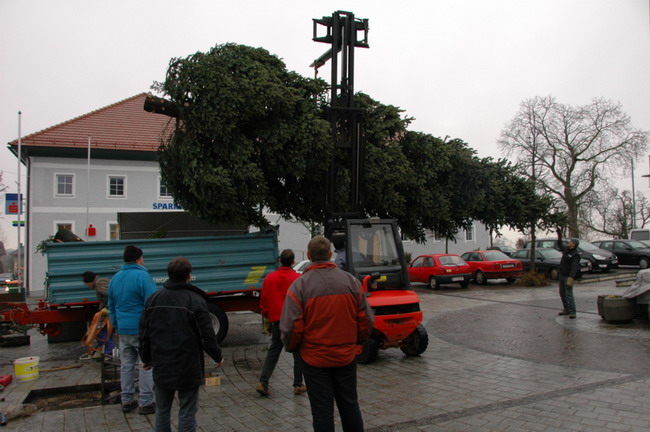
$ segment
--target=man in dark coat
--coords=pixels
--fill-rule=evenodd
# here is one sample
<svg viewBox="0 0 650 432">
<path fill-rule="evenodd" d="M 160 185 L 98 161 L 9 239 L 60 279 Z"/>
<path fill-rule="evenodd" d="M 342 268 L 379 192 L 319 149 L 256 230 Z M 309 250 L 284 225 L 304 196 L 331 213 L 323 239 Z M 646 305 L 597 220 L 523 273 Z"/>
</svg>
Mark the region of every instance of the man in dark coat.
<svg viewBox="0 0 650 432">
<path fill-rule="evenodd" d="M 573 293 L 573 286 L 575 281 L 580 273 L 580 256 L 577 248 L 579 244 L 579 240 L 574 238 L 570 239 L 565 247 L 562 240 L 562 231 L 559 227 L 557 230 L 558 237 L 557 244 L 558 249 L 563 253 L 559 268 L 559 292 L 563 306 L 563 310 L 559 312 L 559 315 L 569 315 L 570 319 L 576 319 L 576 312 L 575 299 Z"/>
<path fill-rule="evenodd" d="M 140 335 L 141 357 L 145 368 L 153 368 L 153 376 L 157 405 L 155 420 L 155 432 L 171 431 L 170 420 L 171 408 L 175 393 L 178 392 L 179 407 L 178 424 L 178 431 L 195 431 L 199 389 L 205 379 L 204 351 L 216 362 L 217 368 L 223 364 L 222 352 L 213 328 L 204 292 L 190 283 L 192 266 L 187 258 L 177 257 L 168 264 L 169 279 L 162 288 L 148 298 L 140 323 Z"/>
</svg>

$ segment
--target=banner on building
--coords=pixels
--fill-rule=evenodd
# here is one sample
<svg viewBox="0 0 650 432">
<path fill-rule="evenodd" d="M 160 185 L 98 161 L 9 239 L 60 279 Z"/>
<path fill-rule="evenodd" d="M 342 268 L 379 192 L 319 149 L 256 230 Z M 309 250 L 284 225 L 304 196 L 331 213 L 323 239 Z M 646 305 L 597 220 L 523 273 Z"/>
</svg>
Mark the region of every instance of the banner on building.
<svg viewBox="0 0 650 432">
<path fill-rule="evenodd" d="M 19 194 L 15 193 L 5 193 L 5 214 L 9 215 L 14 214 L 22 214 L 22 193 L 19 199 Z"/>
</svg>

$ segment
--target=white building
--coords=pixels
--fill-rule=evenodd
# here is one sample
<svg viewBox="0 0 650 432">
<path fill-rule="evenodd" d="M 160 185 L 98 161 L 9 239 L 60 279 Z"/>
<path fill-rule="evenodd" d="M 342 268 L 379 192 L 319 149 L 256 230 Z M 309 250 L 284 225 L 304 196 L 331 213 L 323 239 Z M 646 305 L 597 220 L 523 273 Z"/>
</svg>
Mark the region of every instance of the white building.
<svg viewBox="0 0 650 432">
<path fill-rule="evenodd" d="M 169 192 L 161 180 L 159 169 L 155 156 L 161 142 L 175 126 L 175 120 L 165 116 L 144 111 L 143 106 L 147 94 L 144 93 L 21 138 L 21 157 L 27 169 L 26 216 L 26 285 L 30 291 L 41 291 L 44 286 L 46 270 L 46 258 L 35 250 L 40 242 L 52 236 L 61 228 L 69 229 L 85 241 L 110 240 L 118 239 L 119 231 L 117 216 L 118 212 L 155 212 L 178 211 Z M 309 232 L 302 223 L 288 222 L 275 215 L 266 215 L 271 223 L 280 225 L 279 249 L 290 248 L 296 252 L 296 260 L 305 259 Z M 459 233 L 456 242 L 448 242 L 448 250 L 452 254 L 489 246 L 489 234 L 482 225 L 475 224 L 472 229 Z M 423 245 L 405 240 L 404 249 L 414 257 L 422 253 L 445 252 L 445 240 L 438 240 L 431 236 L 431 240 Z M 18 141 L 13 141 L 8 145 L 13 154 L 18 155 Z M 90 269 L 79 268 L 79 274 Z"/>
</svg>

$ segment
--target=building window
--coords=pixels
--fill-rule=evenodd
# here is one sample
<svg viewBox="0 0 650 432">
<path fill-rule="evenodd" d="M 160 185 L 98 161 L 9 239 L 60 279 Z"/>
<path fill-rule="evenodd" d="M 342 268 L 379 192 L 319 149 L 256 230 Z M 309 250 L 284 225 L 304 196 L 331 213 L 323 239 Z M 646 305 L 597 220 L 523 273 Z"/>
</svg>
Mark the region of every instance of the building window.
<svg viewBox="0 0 650 432">
<path fill-rule="evenodd" d="M 474 229 L 475 229 L 473 224 L 471 227 L 465 230 L 465 241 L 467 242 L 471 242 L 475 241 Z"/>
<path fill-rule="evenodd" d="M 55 187 L 56 188 L 55 193 L 56 197 L 74 197 L 74 174 L 56 174 Z"/>
<path fill-rule="evenodd" d="M 126 176 L 108 176 L 108 198 L 126 198 Z"/>
<path fill-rule="evenodd" d="M 55 221 L 54 223 L 55 229 L 55 233 L 62 229 L 64 229 L 73 232 L 73 222 L 63 221 L 58 221 L 60 222 Z"/>
<path fill-rule="evenodd" d="M 112 241 L 119 240 L 119 225 L 116 223 L 109 223 L 108 226 L 108 230 L 109 236 L 108 240 Z"/>
<path fill-rule="evenodd" d="M 158 176 L 158 198 L 161 199 L 173 199 L 172 194 L 170 190 L 166 184 L 165 184 L 160 176 Z"/>
</svg>

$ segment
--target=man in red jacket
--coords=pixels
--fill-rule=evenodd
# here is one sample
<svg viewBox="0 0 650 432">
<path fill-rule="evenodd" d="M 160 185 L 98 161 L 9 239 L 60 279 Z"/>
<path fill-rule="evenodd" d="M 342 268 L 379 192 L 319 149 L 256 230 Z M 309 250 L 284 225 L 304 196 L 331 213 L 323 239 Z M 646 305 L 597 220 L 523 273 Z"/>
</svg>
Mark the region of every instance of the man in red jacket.
<svg viewBox="0 0 650 432">
<path fill-rule="evenodd" d="M 263 283 L 260 301 L 261 315 L 271 323 L 271 343 L 267 353 L 260 380 L 256 387 L 256 391 L 266 397 L 270 394 L 269 381 L 280 356 L 283 346 L 280 335 L 279 324 L 281 314 L 287 291 L 292 282 L 301 276 L 292 267 L 295 261 L 295 257 L 292 249 L 284 249 L 280 255 L 281 268 L 266 276 Z M 295 395 L 299 395 L 305 392 L 306 388 L 303 384 L 303 377 L 298 353 L 294 351 L 294 377 L 293 386 Z"/>
<path fill-rule="evenodd" d="M 334 431 L 333 405 L 336 400 L 344 431 L 363 431 L 363 421 L 358 403 L 356 375 L 356 358 L 360 344 L 370 335 L 373 323 L 373 316 L 359 282 L 354 276 L 336 267 L 335 263 L 330 261 L 332 253 L 330 241 L 322 236 L 316 236 L 308 244 L 308 257 L 312 262 L 303 275 L 292 284 L 288 291 L 280 322 L 282 341 L 289 352 L 299 351 L 311 406 L 314 431 Z"/>
</svg>

